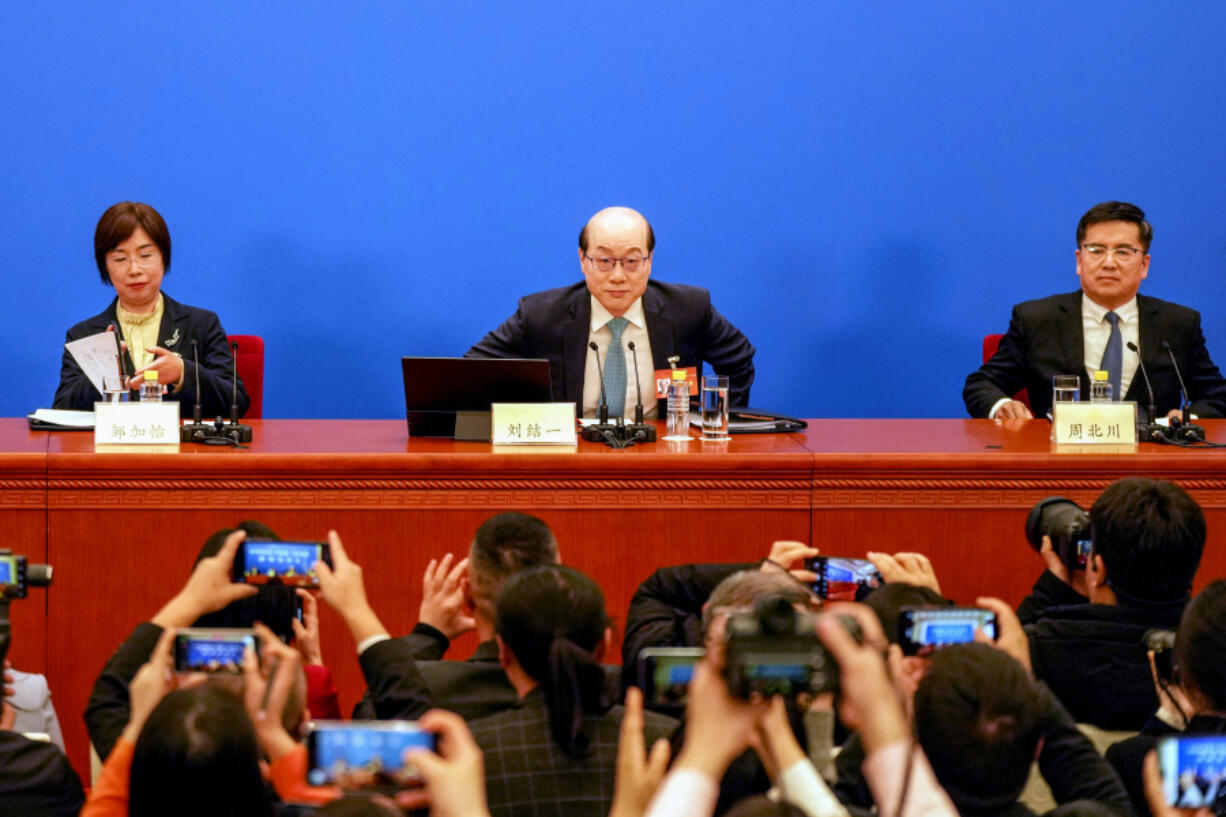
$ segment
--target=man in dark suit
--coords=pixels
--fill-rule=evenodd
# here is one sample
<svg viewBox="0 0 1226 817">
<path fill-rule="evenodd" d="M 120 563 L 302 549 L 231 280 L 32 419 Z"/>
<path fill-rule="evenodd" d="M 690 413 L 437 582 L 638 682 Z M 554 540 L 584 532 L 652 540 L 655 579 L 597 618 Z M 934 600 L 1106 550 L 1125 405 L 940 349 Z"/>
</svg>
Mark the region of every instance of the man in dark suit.
<svg viewBox="0 0 1226 817">
<path fill-rule="evenodd" d="M 654 371 L 669 368 L 670 358 L 676 357 L 681 368 L 709 363 L 716 373 L 729 376 L 729 399 L 732 406 L 746 406 L 754 376 L 753 345 L 712 306 L 707 289 L 650 280 L 654 235 L 645 217 L 630 208 L 612 207 L 596 213 L 580 232 L 578 254 L 585 282 L 521 297 L 516 313 L 471 348 L 465 356 L 488 358 L 547 358 L 550 362 L 554 400 L 575 402 L 583 416 L 594 417 L 598 408 L 600 388 L 596 361 L 588 343 L 596 343 L 601 353 L 611 415 L 632 417 L 636 400 L 634 371 L 636 354 L 638 376 L 644 390 L 647 416 L 653 416 L 657 402 L 651 398 Z M 627 351 L 632 342 L 636 353 Z"/>
<path fill-rule="evenodd" d="M 1208 354 L 1198 311 L 1137 293 L 1141 282 L 1148 274 L 1152 229 L 1139 207 L 1119 201 L 1096 205 L 1081 218 L 1077 230 L 1076 268 L 1082 291 L 1021 303 L 1014 308 L 1009 328 L 995 355 L 967 378 L 962 397 L 971 416 L 1007 419 L 1047 415 L 1051 408 L 1053 375 L 1074 374 L 1081 376 L 1081 400 L 1087 399 L 1093 371 L 1109 370 L 1114 399 L 1126 399 L 1147 407 L 1151 401 L 1138 361 L 1138 351 L 1152 383 L 1158 416 L 1178 417 L 1182 403 L 1179 380 L 1166 347 L 1173 353 L 1188 389 L 1192 415 L 1203 417 L 1226 417 L 1226 381 Z M 1028 390 L 1031 408 L 1011 398 L 1023 388 Z"/>
</svg>

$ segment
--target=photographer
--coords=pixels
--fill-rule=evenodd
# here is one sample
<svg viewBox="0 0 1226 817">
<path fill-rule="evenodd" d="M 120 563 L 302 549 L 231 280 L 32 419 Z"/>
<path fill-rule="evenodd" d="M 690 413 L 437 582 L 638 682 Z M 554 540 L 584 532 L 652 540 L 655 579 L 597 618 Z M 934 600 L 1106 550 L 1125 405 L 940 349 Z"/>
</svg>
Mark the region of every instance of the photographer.
<svg viewBox="0 0 1226 817">
<path fill-rule="evenodd" d="M 1206 522 L 1199 505 L 1175 483 L 1136 477 L 1113 482 L 1096 500 L 1089 513 L 1093 540 L 1085 570 L 1071 570 L 1054 550 L 1050 536 L 1044 536 L 1041 554 L 1047 567 L 1017 611 L 1029 636 L 1035 676 L 1047 684 L 1077 721 L 1110 730 L 1139 730 L 1158 706 L 1141 638 L 1151 628 L 1174 629 L 1184 609 L 1206 540 Z"/>
</svg>

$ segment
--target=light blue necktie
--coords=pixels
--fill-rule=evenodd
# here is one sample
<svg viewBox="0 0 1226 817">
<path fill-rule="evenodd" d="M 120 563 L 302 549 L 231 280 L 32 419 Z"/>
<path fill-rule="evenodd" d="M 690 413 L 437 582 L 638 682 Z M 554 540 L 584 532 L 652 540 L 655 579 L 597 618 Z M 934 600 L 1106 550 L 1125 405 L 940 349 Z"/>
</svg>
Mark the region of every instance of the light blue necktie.
<svg viewBox="0 0 1226 817">
<path fill-rule="evenodd" d="M 1105 320 L 1111 324 L 1112 328 L 1102 360 L 1100 368 L 1108 373 L 1112 389 L 1113 400 L 1118 401 L 1123 397 L 1121 390 L 1122 376 L 1122 354 L 1123 348 L 1122 335 L 1119 325 L 1120 317 L 1112 311 L 1105 314 Z"/>
<path fill-rule="evenodd" d="M 629 321 L 623 317 L 615 317 L 606 324 L 612 336 L 606 355 L 604 370 L 604 378 L 610 418 L 624 417 L 625 398 L 627 391 L 627 378 L 625 352 L 622 343 L 622 336 Z"/>
</svg>

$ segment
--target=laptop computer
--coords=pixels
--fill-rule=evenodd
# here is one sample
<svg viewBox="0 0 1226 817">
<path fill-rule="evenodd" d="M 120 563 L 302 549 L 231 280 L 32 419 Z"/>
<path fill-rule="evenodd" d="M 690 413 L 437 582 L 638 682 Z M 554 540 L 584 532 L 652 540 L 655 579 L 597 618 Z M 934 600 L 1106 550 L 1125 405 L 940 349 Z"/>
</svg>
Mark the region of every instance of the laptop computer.
<svg viewBox="0 0 1226 817">
<path fill-rule="evenodd" d="M 488 440 L 490 407 L 492 403 L 517 403 L 552 402 L 550 367 L 547 359 L 501 359 L 422 357 L 402 357 L 402 364 L 409 436 L 453 437 L 460 439 Z M 457 417 L 461 431 L 457 435 Z"/>
</svg>

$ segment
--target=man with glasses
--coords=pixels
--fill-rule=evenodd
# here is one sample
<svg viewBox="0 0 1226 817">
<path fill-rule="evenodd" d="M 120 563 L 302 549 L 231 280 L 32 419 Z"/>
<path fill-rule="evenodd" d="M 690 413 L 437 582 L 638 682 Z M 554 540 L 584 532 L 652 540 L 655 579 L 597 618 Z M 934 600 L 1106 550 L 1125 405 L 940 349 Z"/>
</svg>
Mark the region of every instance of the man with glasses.
<svg viewBox="0 0 1226 817">
<path fill-rule="evenodd" d="M 669 368 L 672 360 L 681 368 L 708 363 L 716 373 L 729 376 L 729 400 L 731 406 L 746 406 L 754 376 L 753 345 L 712 306 L 707 289 L 650 280 L 654 242 L 652 227 L 640 213 L 625 207 L 609 207 L 595 214 L 579 233 L 578 256 L 585 281 L 521 297 L 516 313 L 465 353 L 467 357 L 500 358 L 546 358 L 550 360 L 553 397 L 556 401 L 575 402 L 585 417 L 596 417 L 600 401 L 600 375 L 591 343 L 599 349 L 611 417 L 633 418 L 636 399 L 635 363 L 648 419 L 656 416 L 655 371 Z"/>
<path fill-rule="evenodd" d="M 995 355 L 967 378 L 962 396 L 970 416 L 1006 419 L 1044 417 L 1051 409 L 1053 375 L 1080 374 L 1082 400 L 1087 399 L 1093 371 L 1107 370 L 1114 400 L 1134 401 L 1144 408 L 1151 400 L 1137 361 L 1140 354 L 1151 379 L 1158 416 L 1180 417 L 1181 388 L 1171 357 L 1176 359 L 1189 393 L 1192 416 L 1226 417 L 1226 382 L 1208 354 L 1197 311 L 1137 293 L 1141 282 L 1148 275 L 1152 229 L 1140 207 L 1115 201 L 1097 204 L 1082 217 L 1077 228 L 1076 270 L 1081 282 L 1081 291 L 1022 303 L 1014 307 L 1009 329 Z M 1022 387 L 1028 390 L 1031 408 L 1012 398 Z"/>
</svg>

